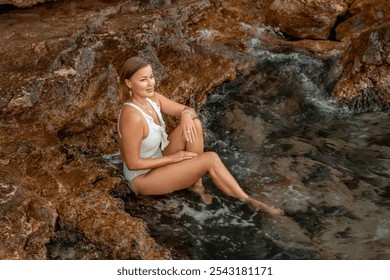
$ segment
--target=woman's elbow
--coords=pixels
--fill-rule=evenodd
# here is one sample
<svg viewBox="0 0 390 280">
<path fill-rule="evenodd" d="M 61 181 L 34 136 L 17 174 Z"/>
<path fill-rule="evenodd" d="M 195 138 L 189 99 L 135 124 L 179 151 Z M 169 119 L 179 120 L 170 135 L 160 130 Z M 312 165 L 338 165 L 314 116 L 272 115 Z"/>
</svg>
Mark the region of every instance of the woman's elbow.
<svg viewBox="0 0 390 280">
<path fill-rule="evenodd" d="M 125 162 L 127 169 L 132 170 L 137 170 L 141 169 L 137 161 L 131 161 L 127 160 L 127 162 L 125 159 Z"/>
</svg>

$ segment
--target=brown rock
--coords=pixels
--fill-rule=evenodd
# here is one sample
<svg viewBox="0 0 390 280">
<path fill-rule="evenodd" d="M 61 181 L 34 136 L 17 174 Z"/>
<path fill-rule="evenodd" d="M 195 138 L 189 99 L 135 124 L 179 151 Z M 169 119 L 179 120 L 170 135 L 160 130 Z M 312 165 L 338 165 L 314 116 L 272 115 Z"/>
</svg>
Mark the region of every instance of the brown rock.
<svg viewBox="0 0 390 280">
<path fill-rule="evenodd" d="M 51 203 L 43 198 L 29 191 L 25 188 L 21 186 L 9 185 L 0 183 L 0 259 L 46 259 L 47 252 L 45 245 L 50 239 L 53 234 L 57 215 L 56 211 Z"/>
<path fill-rule="evenodd" d="M 184 5 L 164 6 L 158 11 L 153 10 L 155 6 L 145 3 L 131 8 L 128 1 L 120 2 L 95 1 L 89 4 L 64 1 L 53 4 L 55 8 L 51 10 L 42 5 L 31 10 L 14 10 L 0 16 L 0 28 L 4 39 L 0 44 L 0 53 L 4 58 L 1 62 L 1 130 L 0 139 L 0 149 L 2 184 L 25 187 L 25 199 L 40 204 L 48 202 L 57 216 L 46 222 L 52 226 L 35 243 L 36 251 L 20 245 L 15 255 L 11 255 L 12 250 L 1 245 L 0 258 L 62 258 L 61 254 L 56 251 L 63 241 L 73 240 L 75 251 L 79 247 L 84 254 L 72 253 L 73 258 L 142 259 L 168 259 L 172 257 L 169 251 L 159 246 L 150 236 L 143 220 L 132 217 L 124 211 L 123 201 L 109 195 L 115 189 L 129 189 L 118 169 L 109 167 L 102 157 L 103 153 L 115 153 L 119 150 L 116 141 L 116 120 L 120 105 L 116 93 L 117 70 L 127 57 L 138 54 L 149 57 L 160 82 L 159 89 L 164 94 L 187 104 L 204 102 L 207 91 L 227 79 L 233 79 L 236 73 L 235 64 L 200 46 L 191 46 L 183 31 L 188 24 L 198 22 L 210 4 L 206 1 L 194 1 Z M 14 223 L 14 227 L 4 227 L 4 236 L 23 236 L 23 224 Z M 161 11 L 170 17 L 162 19 L 160 15 Z M 47 254 L 45 245 L 51 248 L 51 254 Z M 176 56 L 180 56 L 182 64 L 178 64 Z M 9 209 L 12 205 L 7 202 L 4 209 Z M 12 214 L 8 211 L 3 214 L 7 218 Z M 140 11 L 146 15 L 134 17 Z M 193 48 L 197 48 L 197 55 L 193 55 Z M 22 214 L 15 214 L 12 219 L 16 219 Z M 93 248 L 92 252 L 82 248 Z"/>
<path fill-rule="evenodd" d="M 343 73 L 341 78 L 336 85 L 333 91 L 334 96 L 338 98 L 341 105 L 346 106 L 355 112 L 373 111 L 386 109 L 390 107 L 390 81 L 389 77 L 390 69 L 389 59 L 390 49 L 389 41 L 390 13 L 390 2 L 378 0 L 358 0 L 353 2 L 348 11 L 349 17 L 344 21 L 340 23 L 336 29 L 336 38 L 346 43 L 346 48 L 344 57 L 341 62 Z"/>
<path fill-rule="evenodd" d="M 121 199 L 112 196 L 126 197 L 130 192 L 120 173 L 120 168 L 107 163 L 102 155 L 118 154 L 116 120 L 120 105 L 116 94 L 117 73 L 123 61 L 130 56 L 139 55 L 148 58 L 155 69 L 159 91 L 169 97 L 192 106 L 202 106 L 210 90 L 224 81 L 234 79 L 237 71 L 247 71 L 253 65 L 248 40 L 257 38 L 274 51 L 304 51 L 323 58 L 336 58 L 344 56 L 345 73 L 334 92 L 346 105 L 355 106 L 357 100 L 376 99 L 375 103 L 361 103 L 362 108 L 385 107 L 388 101 L 389 25 L 375 25 L 374 29 L 354 29 L 354 20 L 358 21 L 357 6 L 363 13 L 371 7 L 360 3 L 370 3 L 358 0 L 351 8 L 350 24 L 340 25 L 337 33 L 342 42 L 328 41 L 338 16 L 346 14 L 347 5 L 352 1 L 264 1 L 263 6 L 250 0 L 212 2 L 208 1 L 146 1 L 58 1 L 48 5 L 39 5 L 31 9 L 13 9 L 0 14 L 0 29 L 2 33 L 0 44 L 0 94 L 1 130 L 0 139 L 1 209 L 1 227 L 0 258 L 27 259 L 59 258 L 58 254 L 47 252 L 46 247 L 54 248 L 64 240 L 71 239 L 85 249 L 71 255 L 75 258 L 113 258 L 158 259 L 172 258 L 171 253 L 157 244 L 150 235 L 143 221 L 126 213 Z M 260 34 L 266 20 L 290 36 L 305 39 L 290 41 L 282 36 Z M 292 102 L 287 102 L 285 113 L 293 115 L 299 107 Z M 380 18 L 380 0 L 376 2 L 373 22 Z M 169 127 L 178 120 L 168 119 Z M 23 1 L 25 5 L 39 1 Z M 15 205 L 18 212 L 11 211 Z"/>
<path fill-rule="evenodd" d="M 346 44 L 342 42 L 325 40 L 313 40 L 305 39 L 301 40 L 293 41 L 286 40 L 274 34 L 265 33 L 261 35 L 261 41 L 264 47 L 273 52 L 279 53 L 284 52 L 289 52 L 293 51 L 298 52 L 304 52 L 322 59 L 329 59 L 339 57 L 344 53 L 345 48 Z"/>
<path fill-rule="evenodd" d="M 373 30 L 377 29 L 381 27 L 381 25 L 386 24 L 390 19 L 390 2 L 381 0 L 355 0 L 348 10 L 349 17 L 338 25 L 336 29 L 336 40 L 347 40 L 350 38 L 354 38 L 358 37 L 361 33 L 366 31 L 370 29 Z"/>
<path fill-rule="evenodd" d="M 388 29 L 390 18 L 390 2 L 386 1 L 376 0 L 341 1 L 289 1 L 278 0 L 263 4 L 268 13 L 266 23 L 277 27 L 287 35 L 303 40 L 288 40 L 274 33 L 261 33 L 262 42 L 264 46 L 273 51 L 278 52 L 298 51 L 306 52 L 324 59 L 342 58 L 337 62 L 340 74 L 339 79 L 332 93 L 340 100 L 340 105 L 345 106 L 356 112 L 389 109 L 389 75 Z M 324 40 L 332 37 L 333 28 L 337 41 Z M 309 38 L 322 40 L 306 40 Z M 335 23 L 339 22 L 336 28 Z"/>
<path fill-rule="evenodd" d="M 53 1 L 58 1 L 56 0 L 0 0 L 0 5 L 7 4 L 13 5 L 17 7 L 23 8 L 30 7 L 37 4 L 42 3 Z"/>
<path fill-rule="evenodd" d="M 145 223 L 142 219 L 132 217 L 125 212 L 123 208 L 123 202 L 118 199 L 116 200 L 107 193 L 97 191 L 90 192 L 82 197 L 75 197 L 71 200 L 67 199 L 66 203 L 59 206 L 61 224 L 66 227 L 68 232 L 76 231 L 81 233 L 94 247 L 99 248 L 100 255 L 93 258 L 116 259 L 171 259 L 170 252 L 156 244 L 154 240 L 149 236 Z"/>
<path fill-rule="evenodd" d="M 338 17 L 346 12 L 349 6 L 344 1 L 334 0 L 322 0 L 318 1 L 310 0 L 299 0 L 295 1 L 281 0 L 274 0 L 272 1 L 265 1 L 264 7 L 267 11 L 266 24 L 279 28 L 283 32 L 295 38 L 304 39 L 320 39 L 324 40 L 329 38 L 332 30 L 334 27 Z"/>
<path fill-rule="evenodd" d="M 351 47 L 348 54 L 343 61 L 344 67 L 344 71 L 341 79 L 339 80 L 334 89 L 334 94 L 339 100 L 341 104 L 347 106 L 356 112 L 384 110 L 390 107 L 390 22 L 381 28 L 367 30 L 351 41 Z"/>
</svg>

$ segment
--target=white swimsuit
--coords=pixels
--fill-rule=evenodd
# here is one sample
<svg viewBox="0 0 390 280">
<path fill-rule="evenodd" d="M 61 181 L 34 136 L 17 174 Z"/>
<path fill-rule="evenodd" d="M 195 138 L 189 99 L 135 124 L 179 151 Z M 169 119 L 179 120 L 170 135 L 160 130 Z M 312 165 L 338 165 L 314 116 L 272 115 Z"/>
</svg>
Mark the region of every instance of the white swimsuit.
<svg viewBox="0 0 390 280">
<path fill-rule="evenodd" d="M 156 124 L 151 116 L 146 114 L 141 108 L 134 104 L 129 102 L 125 102 L 124 105 L 132 106 L 133 107 L 140 111 L 145 118 L 147 122 L 149 128 L 149 132 L 146 138 L 142 139 L 140 150 L 140 158 L 155 158 L 162 157 L 162 151 L 169 143 L 165 129 L 165 124 L 163 120 L 160 108 L 156 103 L 151 100 L 147 98 L 147 102 L 151 105 L 157 114 L 161 125 Z M 130 182 L 139 175 L 144 174 L 150 171 L 152 169 L 136 170 L 129 170 L 123 161 L 123 173 L 126 179 Z M 120 111 L 118 119 L 118 128 L 119 136 L 121 139 L 121 135 L 119 129 L 119 120 L 121 115 Z"/>
</svg>

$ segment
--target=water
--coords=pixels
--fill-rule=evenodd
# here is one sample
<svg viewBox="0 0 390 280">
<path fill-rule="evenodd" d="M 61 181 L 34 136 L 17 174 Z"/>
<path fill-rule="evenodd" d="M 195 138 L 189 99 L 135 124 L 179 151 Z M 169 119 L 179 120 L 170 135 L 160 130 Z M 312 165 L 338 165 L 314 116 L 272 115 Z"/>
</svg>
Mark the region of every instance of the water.
<svg viewBox="0 0 390 280">
<path fill-rule="evenodd" d="M 126 208 L 131 214 L 144 218 L 157 242 L 171 249 L 176 258 L 203 259 L 390 259 L 390 122 L 389 112 L 356 114 L 337 106 L 330 94 L 335 72 L 332 61 L 321 61 L 302 54 L 274 54 L 261 50 L 259 42 L 252 41 L 252 54 L 257 66 L 247 75 L 242 75 L 232 82 L 226 83 L 215 89 L 201 113 L 205 129 L 206 148 L 217 152 L 248 194 L 282 208 L 286 212 L 286 216 L 276 217 L 253 211 L 237 200 L 226 197 L 215 188 L 209 178 L 205 178 L 205 184 L 215 195 L 213 204 L 209 206 L 202 205 L 198 198 L 189 191 L 183 191 L 159 198 L 131 198 Z"/>
</svg>

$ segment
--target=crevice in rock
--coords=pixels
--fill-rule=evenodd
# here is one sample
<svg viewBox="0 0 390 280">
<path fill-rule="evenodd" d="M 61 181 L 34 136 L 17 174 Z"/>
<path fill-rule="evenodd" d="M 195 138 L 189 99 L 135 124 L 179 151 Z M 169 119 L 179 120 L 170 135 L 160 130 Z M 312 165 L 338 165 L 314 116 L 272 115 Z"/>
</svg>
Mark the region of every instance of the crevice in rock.
<svg viewBox="0 0 390 280">
<path fill-rule="evenodd" d="M 348 108 L 355 113 L 363 113 L 368 112 L 383 111 L 387 109 L 388 109 L 385 105 L 383 101 L 382 103 L 378 97 L 380 90 L 375 87 L 371 87 L 373 88 L 368 88 L 361 91 L 361 93 L 360 97 L 343 101 L 342 100 L 342 104 L 347 105 Z"/>
<path fill-rule="evenodd" d="M 339 25 L 345 21 L 353 16 L 355 14 L 352 14 L 348 9 L 346 12 L 338 17 L 333 27 L 330 31 L 330 33 L 328 39 L 328 40 L 332 41 L 336 41 L 338 42 L 341 41 L 337 39 L 337 34 L 336 30 Z"/>
<path fill-rule="evenodd" d="M 7 4 L 2 4 L 4 5 L 0 5 L 0 15 L 5 14 L 7 14 L 11 12 L 20 9 L 14 6 L 15 5 Z"/>
</svg>

